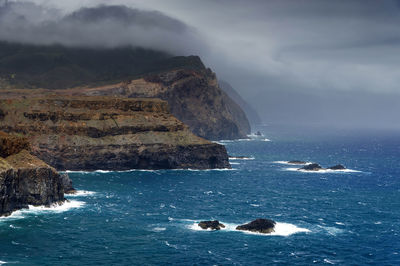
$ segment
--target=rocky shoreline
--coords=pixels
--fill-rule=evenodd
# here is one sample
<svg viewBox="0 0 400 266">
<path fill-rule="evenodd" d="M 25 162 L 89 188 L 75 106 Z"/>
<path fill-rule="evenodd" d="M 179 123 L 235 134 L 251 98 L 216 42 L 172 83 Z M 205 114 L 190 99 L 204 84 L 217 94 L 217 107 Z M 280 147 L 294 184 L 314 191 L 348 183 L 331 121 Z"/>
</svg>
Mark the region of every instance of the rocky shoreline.
<svg viewBox="0 0 400 266">
<path fill-rule="evenodd" d="M 38 206 L 42 205 L 49 206 L 53 204 L 61 204 L 65 201 L 64 194 L 73 191 L 72 183 L 66 175 L 63 179 L 56 170 L 28 152 L 30 148 L 27 139 L 13 136 L 0 132 L 0 165 L 0 216 L 8 216 L 14 211 L 28 207 L 29 205 Z M 63 180 L 71 185 L 67 191 Z"/>
</svg>

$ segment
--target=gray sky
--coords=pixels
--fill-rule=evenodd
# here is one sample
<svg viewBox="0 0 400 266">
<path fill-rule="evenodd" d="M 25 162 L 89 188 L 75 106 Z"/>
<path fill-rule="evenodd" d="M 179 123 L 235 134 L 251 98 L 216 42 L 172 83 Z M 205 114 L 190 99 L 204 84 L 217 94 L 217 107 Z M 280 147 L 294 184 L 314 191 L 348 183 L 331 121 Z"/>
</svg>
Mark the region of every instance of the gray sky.
<svg viewBox="0 0 400 266">
<path fill-rule="evenodd" d="M 390 0 L 336 0 L 200 0 L 110 0 L 106 1 L 80 0 L 33 0 L 43 8 L 29 8 L 22 12 L 29 18 L 29 27 L 22 25 L 13 34 L 4 24 L 0 25 L 0 37 L 22 41 L 49 42 L 60 42 L 70 45 L 91 45 L 116 46 L 124 44 L 132 44 L 182 54 L 198 54 L 220 77 L 233 85 L 247 101 L 254 105 L 266 122 L 306 123 L 310 122 L 348 126 L 392 128 L 400 128 L 400 1 Z M 71 13 L 83 7 L 93 7 L 103 3 L 109 5 L 124 5 L 135 8 L 124 15 L 111 13 L 105 19 L 84 21 L 77 15 L 71 20 Z"/>
</svg>

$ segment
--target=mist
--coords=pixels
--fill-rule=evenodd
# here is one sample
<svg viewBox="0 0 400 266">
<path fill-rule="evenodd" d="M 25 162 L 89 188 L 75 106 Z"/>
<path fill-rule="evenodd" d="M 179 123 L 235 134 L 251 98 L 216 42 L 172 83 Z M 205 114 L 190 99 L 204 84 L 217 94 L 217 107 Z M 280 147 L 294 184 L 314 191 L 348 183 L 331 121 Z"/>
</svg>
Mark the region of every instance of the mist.
<svg viewBox="0 0 400 266">
<path fill-rule="evenodd" d="M 0 38 L 4 41 L 44 45 L 58 44 L 73 47 L 114 48 L 128 46 L 145 48 L 164 51 L 174 54 L 189 55 L 195 52 L 199 52 L 205 49 L 205 45 L 195 33 L 195 29 L 192 29 L 180 21 L 165 15 L 157 11 L 148 11 L 131 8 L 123 5 L 84 7 L 66 14 L 60 9 L 40 5 L 30 2 L 11 2 L 7 6 L 3 6 L 0 10 Z"/>
<path fill-rule="evenodd" d="M 400 27 L 400 6 L 398 0 L 354 0 L 344 1 L 310 0 L 261 1 L 223 0 L 214 1 L 210 0 L 195 1 L 187 0 L 114 0 L 108 1 L 94 0 L 75 1 L 35 0 L 30 3 L 23 1 L 12 1 L 7 10 L 1 8 L 0 19 L 0 39 L 19 42 L 42 44 L 58 43 L 69 46 L 104 47 L 132 46 L 160 50 L 179 55 L 197 54 L 223 80 L 228 81 L 258 112 L 265 123 L 276 123 L 301 126 L 314 125 L 360 129 L 371 128 L 400 130 Z"/>
</svg>

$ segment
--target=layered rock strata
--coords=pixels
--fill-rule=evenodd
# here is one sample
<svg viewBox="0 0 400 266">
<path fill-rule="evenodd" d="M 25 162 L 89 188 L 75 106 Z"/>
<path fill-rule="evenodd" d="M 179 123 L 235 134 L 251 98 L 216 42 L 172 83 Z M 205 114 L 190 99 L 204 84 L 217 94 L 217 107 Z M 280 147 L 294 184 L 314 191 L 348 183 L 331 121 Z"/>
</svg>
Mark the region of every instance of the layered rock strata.
<svg viewBox="0 0 400 266">
<path fill-rule="evenodd" d="M 60 175 L 51 167 L 25 150 L 27 141 L 25 139 L 0 133 L 0 150 L 2 155 L 6 154 L 8 157 L 0 157 L 0 216 L 6 216 L 19 209 L 26 208 L 30 205 L 38 206 L 41 205 L 50 205 L 56 203 L 60 203 L 64 201 L 64 189 Z M 7 142 L 7 145 L 2 145 Z"/>
<path fill-rule="evenodd" d="M 39 98 L 17 98 L 0 100 L 0 112 L 4 114 L 0 119 L 0 130 L 17 133 L 26 136 L 32 144 L 32 153 L 47 163 L 60 170 L 99 170 L 158 169 L 193 168 L 200 169 L 223 168 L 229 168 L 228 156 L 224 146 L 210 142 L 192 134 L 188 127 L 177 119 L 170 113 L 167 102 L 157 99 L 133 99 L 113 97 L 55 96 L 44 96 Z"/>
<path fill-rule="evenodd" d="M 159 98 L 168 102 L 171 108 L 171 113 L 183 122 L 188 125 L 191 131 L 201 137 L 212 140 L 229 139 L 247 138 L 247 134 L 250 134 L 250 125 L 244 112 L 224 91 L 220 89 L 216 76 L 210 69 L 194 70 L 181 69 L 156 74 L 148 75 L 142 78 L 101 87 L 85 88 L 80 90 L 82 94 L 91 95 L 115 95 L 129 97 Z"/>
</svg>

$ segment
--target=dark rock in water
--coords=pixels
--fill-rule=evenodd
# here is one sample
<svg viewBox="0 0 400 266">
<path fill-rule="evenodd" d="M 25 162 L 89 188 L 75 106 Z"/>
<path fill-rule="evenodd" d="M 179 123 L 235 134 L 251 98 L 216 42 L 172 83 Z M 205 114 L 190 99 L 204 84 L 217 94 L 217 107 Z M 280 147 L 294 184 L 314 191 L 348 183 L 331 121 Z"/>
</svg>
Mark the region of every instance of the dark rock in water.
<svg viewBox="0 0 400 266">
<path fill-rule="evenodd" d="M 218 220 L 213 220 L 215 221 L 202 221 L 197 225 L 200 227 L 205 230 L 207 229 L 216 230 L 220 230 L 221 228 L 225 228 L 225 225 L 220 223 Z"/>
<path fill-rule="evenodd" d="M 265 233 L 265 234 L 269 233 L 274 232 L 274 229 L 276 222 L 272 220 L 266 219 L 257 219 L 247 224 L 241 225 L 236 227 L 236 230 L 249 231 L 254 232 Z"/>
<path fill-rule="evenodd" d="M 311 171 L 317 171 L 325 169 L 323 168 L 319 165 L 320 164 L 314 163 L 312 164 L 306 165 L 298 170 L 302 170 Z"/>
<path fill-rule="evenodd" d="M 63 173 L 65 174 L 61 174 L 62 183 L 64 188 L 64 193 L 67 194 L 75 194 L 76 192 L 76 191 L 73 187 L 72 181 L 69 177 L 67 173 Z"/>
<path fill-rule="evenodd" d="M 328 168 L 328 169 L 335 170 L 345 170 L 346 169 L 343 165 L 339 164 L 334 166 Z"/>
<path fill-rule="evenodd" d="M 262 136 L 262 133 L 259 131 L 258 131 L 254 134 L 257 136 Z"/>
<path fill-rule="evenodd" d="M 294 164 L 303 165 L 307 164 L 307 162 L 296 160 L 292 160 L 294 161 L 289 161 L 288 164 Z"/>
</svg>

